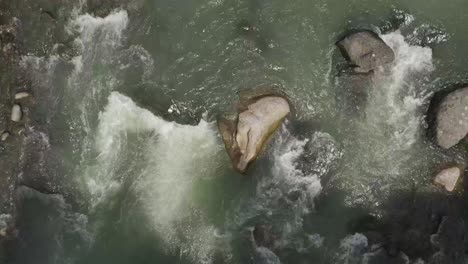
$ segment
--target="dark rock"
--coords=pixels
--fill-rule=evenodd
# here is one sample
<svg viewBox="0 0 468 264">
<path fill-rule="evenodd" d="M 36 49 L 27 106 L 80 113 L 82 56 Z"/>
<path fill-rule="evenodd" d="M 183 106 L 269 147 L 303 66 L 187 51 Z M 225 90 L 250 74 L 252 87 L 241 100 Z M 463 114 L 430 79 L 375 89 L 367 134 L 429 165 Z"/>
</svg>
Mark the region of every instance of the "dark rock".
<svg viewBox="0 0 468 264">
<path fill-rule="evenodd" d="M 445 149 L 451 148 L 460 142 L 468 133 L 468 87 L 456 90 L 450 93 L 441 100 L 436 107 L 434 124 L 432 129 L 434 130 L 436 142 L 439 146 Z"/>
<path fill-rule="evenodd" d="M 372 71 L 379 67 L 394 61 L 395 57 L 393 50 L 375 33 L 371 31 L 358 31 L 360 32 L 355 32 L 348 35 L 336 43 L 344 57 L 351 63 L 356 72 L 365 73 Z"/>
<path fill-rule="evenodd" d="M 277 239 L 272 230 L 272 226 L 264 225 L 256 225 L 253 231 L 253 234 L 254 240 L 257 246 L 261 247 L 272 248 L 274 247 L 275 240 Z"/>
<path fill-rule="evenodd" d="M 409 264 L 409 258 L 403 252 L 399 252 L 394 256 L 389 255 L 384 249 L 377 250 L 379 251 L 364 254 L 362 263 L 371 264 Z"/>
<path fill-rule="evenodd" d="M 307 138 L 308 140 L 304 147 L 303 153 L 296 162 L 297 168 L 301 170 L 305 176 L 316 175 L 320 176 L 321 186 L 325 186 L 333 173 L 338 167 L 342 154 L 341 150 L 338 144 L 332 136 L 326 133 L 317 131 L 312 136 Z"/>
<path fill-rule="evenodd" d="M 386 214 L 383 218 L 384 226 L 382 229 L 384 236 L 388 239 L 385 243 L 384 247 L 390 255 L 395 256 L 402 250 L 411 260 L 419 259 L 428 260 L 439 250 L 434 244 L 437 240 L 439 248 L 448 249 L 454 248 L 457 252 L 459 250 L 452 243 L 459 243 L 459 246 L 464 246 L 464 240 L 452 234 L 459 233 L 465 232 L 459 223 L 450 223 L 453 233 L 443 231 L 441 224 L 446 217 L 460 221 L 461 213 L 463 213 L 463 203 L 459 196 L 455 195 L 449 195 L 445 192 L 441 192 L 438 188 L 432 187 L 430 188 L 423 188 L 406 193 L 402 192 L 395 195 L 395 197 L 390 199 L 386 209 Z M 440 233 L 443 238 L 437 239 L 432 235 Z M 444 239 L 449 236 L 451 239 Z"/>
</svg>

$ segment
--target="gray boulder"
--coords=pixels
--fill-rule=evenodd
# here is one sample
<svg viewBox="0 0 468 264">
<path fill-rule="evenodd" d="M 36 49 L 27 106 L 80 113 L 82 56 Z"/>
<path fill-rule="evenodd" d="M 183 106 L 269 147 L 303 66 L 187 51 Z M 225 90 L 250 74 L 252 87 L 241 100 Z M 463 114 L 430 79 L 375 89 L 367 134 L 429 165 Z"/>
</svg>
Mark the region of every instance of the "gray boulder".
<svg viewBox="0 0 468 264">
<path fill-rule="evenodd" d="M 468 87 L 466 87 L 455 91 L 447 95 L 440 103 L 436 111 L 435 130 L 436 141 L 439 146 L 445 149 L 450 148 L 459 143 L 468 133 Z"/>
<path fill-rule="evenodd" d="M 339 41 L 336 44 L 345 58 L 353 65 L 355 71 L 361 73 L 366 73 L 374 70 L 379 67 L 394 61 L 395 55 L 392 49 L 375 33 L 371 31 L 361 31 L 349 34 Z"/>
</svg>

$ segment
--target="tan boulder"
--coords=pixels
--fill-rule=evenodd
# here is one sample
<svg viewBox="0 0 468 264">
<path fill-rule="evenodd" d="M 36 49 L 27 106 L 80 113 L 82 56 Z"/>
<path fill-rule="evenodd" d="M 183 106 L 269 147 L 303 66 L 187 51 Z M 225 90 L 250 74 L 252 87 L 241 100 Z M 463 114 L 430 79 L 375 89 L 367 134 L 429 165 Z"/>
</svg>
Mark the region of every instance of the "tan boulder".
<svg viewBox="0 0 468 264">
<path fill-rule="evenodd" d="M 443 186 L 447 191 L 452 192 L 455 188 L 459 179 L 462 175 L 463 173 L 463 169 L 459 167 L 455 166 L 450 168 L 445 169 L 440 172 L 435 176 L 434 183 Z"/>
<path fill-rule="evenodd" d="M 239 105 L 237 113 L 233 113 L 218 119 L 218 127 L 228 153 L 235 169 L 242 173 L 245 173 L 250 164 L 256 159 L 273 133 L 277 130 L 291 110 L 288 100 L 283 96 L 276 94 L 268 94 L 253 98 L 249 98 L 245 102 L 241 101 Z"/>
</svg>

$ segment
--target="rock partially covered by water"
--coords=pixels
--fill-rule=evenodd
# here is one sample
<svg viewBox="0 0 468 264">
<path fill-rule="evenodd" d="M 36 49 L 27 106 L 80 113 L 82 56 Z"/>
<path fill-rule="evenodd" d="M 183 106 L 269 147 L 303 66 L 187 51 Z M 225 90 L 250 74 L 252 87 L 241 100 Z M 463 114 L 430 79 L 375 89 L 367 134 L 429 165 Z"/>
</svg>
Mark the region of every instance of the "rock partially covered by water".
<svg viewBox="0 0 468 264">
<path fill-rule="evenodd" d="M 451 148 L 460 142 L 468 134 L 468 86 L 450 93 L 444 98 L 441 101 L 436 110 L 435 125 L 436 142 L 441 147 L 445 149 Z"/>
<path fill-rule="evenodd" d="M 454 190 L 459 179 L 462 175 L 463 171 L 460 167 L 452 167 L 443 170 L 437 174 L 434 180 L 434 183 L 438 184 L 444 187 L 447 191 L 451 192 Z"/>
<path fill-rule="evenodd" d="M 365 73 L 372 71 L 379 67 L 394 61 L 395 55 L 392 49 L 375 33 L 371 31 L 359 31 L 346 35 L 343 39 L 339 40 L 336 44 L 345 58 L 353 65 L 356 72 Z"/>
<path fill-rule="evenodd" d="M 431 236 L 431 242 L 434 247 L 440 250 L 432 256 L 429 263 L 460 263 L 459 261 L 462 259 L 465 251 L 465 245 L 467 241 L 466 236 L 467 235 L 464 221 L 461 218 L 449 216 L 445 216 L 442 220 L 439 226 L 437 233 Z"/>
<path fill-rule="evenodd" d="M 245 173 L 250 164 L 258 157 L 271 135 L 276 131 L 291 110 L 288 100 L 284 97 L 276 94 L 264 94 L 264 95 L 252 98 L 248 98 L 245 102 L 241 100 L 237 112 L 218 119 L 218 127 L 226 147 L 228 153 L 235 169 L 242 173 Z"/>
</svg>

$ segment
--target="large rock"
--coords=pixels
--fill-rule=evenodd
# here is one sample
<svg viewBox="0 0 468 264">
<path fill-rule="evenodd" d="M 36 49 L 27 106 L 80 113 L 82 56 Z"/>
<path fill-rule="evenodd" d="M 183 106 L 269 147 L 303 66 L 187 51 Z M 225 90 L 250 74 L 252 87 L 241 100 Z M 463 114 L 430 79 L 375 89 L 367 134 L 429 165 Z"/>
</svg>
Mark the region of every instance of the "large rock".
<svg viewBox="0 0 468 264">
<path fill-rule="evenodd" d="M 349 34 L 336 43 L 344 57 L 353 65 L 356 72 L 362 73 L 366 73 L 386 64 L 393 62 L 395 58 L 393 50 L 375 33 L 371 31 L 361 31 Z"/>
<path fill-rule="evenodd" d="M 451 92 L 444 98 L 441 101 L 436 110 L 435 127 L 436 141 L 439 146 L 445 149 L 451 148 L 462 140 L 468 134 L 468 87 Z"/>
<path fill-rule="evenodd" d="M 236 113 L 218 119 L 218 127 L 226 147 L 228 153 L 235 169 L 244 174 L 248 167 L 258 156 L 261 152 L 265 144 L 273 133 L 277 130 L 285 118 L 291 111 L 289 103 L 287 99 L 279 95 L 271 94 L 249 99 L 248 102 L 241 102 Z"/>
</svg>

